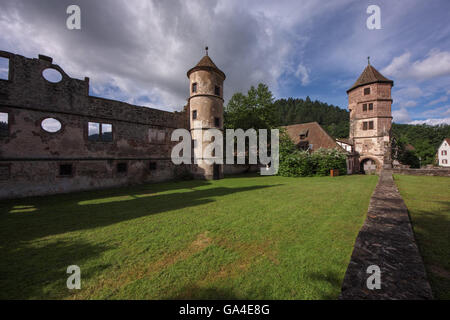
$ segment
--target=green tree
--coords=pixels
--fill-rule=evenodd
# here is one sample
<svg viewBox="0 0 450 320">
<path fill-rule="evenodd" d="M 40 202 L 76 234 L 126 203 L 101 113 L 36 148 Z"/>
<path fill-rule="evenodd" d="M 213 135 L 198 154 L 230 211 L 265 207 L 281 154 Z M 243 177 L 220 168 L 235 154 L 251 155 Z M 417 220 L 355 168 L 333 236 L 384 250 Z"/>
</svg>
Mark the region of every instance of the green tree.
<svg viewBox="0 0 450 320">
<path fill-rule="evenodd" d="M 235 129 L 239 128 L 246 130 L 252 128 L 257 129 L 267 129 L 276 128 L 278 121 L 277 114 L 273 103 L 274 99 L 272 94 L 268 87 L 264 84 L 260 83 L 256 88 L 253 86 L 248 90 L 247 95 L 240 93 L 235 93 L 227 104 L 224 117 L 225 119 L 225 128 L 230 128 Z"/>
</svg>

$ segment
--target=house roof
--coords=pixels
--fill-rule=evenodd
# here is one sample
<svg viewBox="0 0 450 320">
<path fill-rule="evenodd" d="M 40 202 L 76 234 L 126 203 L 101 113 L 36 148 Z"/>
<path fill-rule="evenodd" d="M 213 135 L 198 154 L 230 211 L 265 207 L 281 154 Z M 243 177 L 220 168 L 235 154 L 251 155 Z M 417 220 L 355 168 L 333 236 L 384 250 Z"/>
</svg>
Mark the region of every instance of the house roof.
<svg viewBox="0 0 450 320">
<path fill-rule="evenodd" d="M 389 83 L 393 86 L 394 82 L 391 80 L 385 77 L 371 65 L 369 63 L 360 76 L 350 89 L 347 90 L 347 93 L 356 88 L 362 86 L 369 84 L 376 83 Z"/>
<path fill-rule="evenodd" d="M 336 143 L 335 139 L 330 136 L 317 122 L 310 122 L 308 123 L 296 124 L 282 127 L 285 128 L 288 135 L 296 146 L 303 146 L 306 142 L 312 145 L 312 152 L 320 148 L 339 148 L 344 149 Z M 308 135 L 304 139 L 300 139 L 300 134 L 308 131 Z"/>
<path fill-rule="evenodd" d="M 342 143 L 349 144 L 347 145 L 352 145 L 353 147 L 353 143 L 350 139 L 344 138 L 337 138 L 336 141 L 338 141 Z"/>
<path fill-rule="evenodd" d="M 187 72 L 187 74 L 188 78 L 190 74 L 195 71 L 200 70 L 204 70 L 215 71 L 225 79 L 226 77 L 223 71 L 220 70 L 215 64 L 210 57 L 206 54 L 197 64 L 196 66 L 192 68 Z"/>
</svg>

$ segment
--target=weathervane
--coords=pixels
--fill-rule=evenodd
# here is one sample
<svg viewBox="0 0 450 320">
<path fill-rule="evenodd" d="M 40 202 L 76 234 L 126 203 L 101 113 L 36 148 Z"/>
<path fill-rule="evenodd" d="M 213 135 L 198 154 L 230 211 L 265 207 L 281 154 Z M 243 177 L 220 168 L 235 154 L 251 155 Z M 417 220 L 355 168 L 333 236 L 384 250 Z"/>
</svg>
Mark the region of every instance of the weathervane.
<svg viewBox="0 0 450 320">
<path fill-rule="evenodd" d="M 206 55 L 207 57 L 208 55 L 208 46 L 205 47 Z"/>
<path fill-rule="evenodd" d="M 367 57 L 368 61 L 368 65 L 370 65 L 370 56 Z"/>
</svg>

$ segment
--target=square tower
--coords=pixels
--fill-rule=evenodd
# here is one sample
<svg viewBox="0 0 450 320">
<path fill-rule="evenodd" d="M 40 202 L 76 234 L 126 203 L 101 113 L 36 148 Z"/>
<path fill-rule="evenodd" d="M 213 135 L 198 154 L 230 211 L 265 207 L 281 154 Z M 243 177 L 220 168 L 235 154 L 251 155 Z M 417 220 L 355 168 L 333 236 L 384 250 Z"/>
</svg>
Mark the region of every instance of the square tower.
<svg viewBox="0 0 450 320">
<path fill-rule="evenodd" d="M 353 142 L 356 152 L 359 153 L 359 159 L 361 171 L 366 172 L 378 172 L 384 167 L 391 167 L 391 157 L 390 136 L 392 120 L 391 107 L 392 103 L 391 92 L 394 82 L 386 78 L 373 67 L 369 63 L 358 79 L 347 92 L 349 101 L 348 108 L 350 112 L 350 127 L 349 138 Z"/>
</svg>

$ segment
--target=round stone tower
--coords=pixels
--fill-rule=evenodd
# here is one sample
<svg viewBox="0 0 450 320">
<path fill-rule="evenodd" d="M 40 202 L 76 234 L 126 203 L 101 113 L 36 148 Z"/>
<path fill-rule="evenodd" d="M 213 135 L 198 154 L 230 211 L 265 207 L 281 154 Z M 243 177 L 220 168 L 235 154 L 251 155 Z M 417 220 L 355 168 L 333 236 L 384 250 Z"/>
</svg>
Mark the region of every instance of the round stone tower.
<svg viewBox="0 0 450 320">
<path fill-rule="evenodd" d="M 200 60 L 196 66 L 190 69 L 187 73 L 190 84 L 190 96 L 188 101 L 190 122 L 190 130 L 193 141 L 193 151 L 198 162 L 193 170 L 193 174 L 196 178 L 207 179 L 219 179 L 223 178 L 223 165 L 219 164 L 207 164 L 204 160 L 208 158 L 204 153 L 206 146 L 210 144 L 210 141 L 203 141 L 200 149 L 198 144 L 205 131 L 212 128 L 218 129 L 223 131 L 223 84 L 226 77 L 224 73 L 217 67 L 208 55 L 208 47 L 206 47 L 206 55 Z"/>
</svg>

